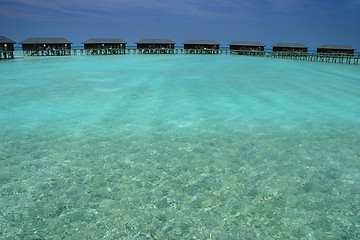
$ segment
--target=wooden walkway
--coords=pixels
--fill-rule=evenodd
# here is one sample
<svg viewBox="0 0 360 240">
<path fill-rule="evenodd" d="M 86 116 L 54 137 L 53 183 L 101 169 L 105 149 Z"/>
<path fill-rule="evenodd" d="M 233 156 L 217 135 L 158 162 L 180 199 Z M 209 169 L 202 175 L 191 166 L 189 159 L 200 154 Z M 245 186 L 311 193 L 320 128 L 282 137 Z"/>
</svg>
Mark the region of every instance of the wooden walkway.
<svg viewBox="0 0 360 240">
<path fill-rule="evenodd" d="M 232 54 L 239 55 L 252 56 L 267 57 L 274 58 L 291 59 L 296 60 L 311 61 L 331 63 L 339 63 L 352 64 L 359 65 L 360 54 L 326 54 L 322 53 L 302 52 L 284 52 L 262 51 L 232 51 Z"/>
<path fill-rule="evenodd" d="M 13 51 L 6 51 L 0 50 L 0 59 L 12 59 L 14 58 L 14 54 Z"/>
<path fill-rule="evenodd" d="M 297 60 L 332 63 L 354 64 L 359 65 L 360 54 L 327 54 L 307 52 L 306 53 L 298 52 L 284 52 L 262 51 L 225 50 L 195 49 L 68 49 L 66 50 L 53 50 L 31 51 L 23 51 L 24 56 L 71 56 L 94 55 L 121 55 L 125 54 L 129 55 L 146 54 L 206 54 L 229 55 L 233 55 L 250 56 L 259 57 L 276 58 Z"/>
</svg>

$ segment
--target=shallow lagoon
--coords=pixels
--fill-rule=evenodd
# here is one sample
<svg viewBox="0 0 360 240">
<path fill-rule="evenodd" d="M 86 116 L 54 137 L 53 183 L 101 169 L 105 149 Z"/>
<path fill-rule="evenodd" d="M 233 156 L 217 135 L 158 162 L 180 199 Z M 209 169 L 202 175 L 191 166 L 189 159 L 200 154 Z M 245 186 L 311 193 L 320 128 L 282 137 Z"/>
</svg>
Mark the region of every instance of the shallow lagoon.
<svg viewBox="0 0 360 240">
<path fill-rule="evenodd" d="M 360 239 L 360 67 L 356 66 L 233 56 L 178 55 L 129 56 L 30 57 L 0 62 L 0 238 L 27 239 L 99 238 L 114 239 L 182 239 L 186 238 L 207 239 Z"/>
</svg>

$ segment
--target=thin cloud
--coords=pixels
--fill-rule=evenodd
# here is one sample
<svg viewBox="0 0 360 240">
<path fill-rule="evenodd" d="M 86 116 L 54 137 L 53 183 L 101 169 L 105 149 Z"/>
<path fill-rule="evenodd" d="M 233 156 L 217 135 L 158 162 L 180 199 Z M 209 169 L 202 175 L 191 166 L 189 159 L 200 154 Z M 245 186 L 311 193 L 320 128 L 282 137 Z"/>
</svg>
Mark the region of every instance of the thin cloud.
<svg viewBox="0 0 360 240">
<path fill-rule="evenodd" d="M 180 2 L 173 0 L 151 0 L 153 1 L 145 0 L 104 0 L 100 1 L 96 0 L 79 0 L 75 1 L 69 0 L 61 0 L 63 1 L 55 0 L 51 1 L 45 0 L 7 0 L 3 1 L 13 5 L 16 11 L 16 4 L 21 6 L 22 5 L 38 8 L 52 10 L 61 13 L 71 14 L 92 15 L 89 13 L 96 11 L 96 12 L 103 11 L 99 14 L 105 16 L 109 14 L 118 11 L 122 12 L 126 11 L 135 13 L 142 10 L 158 11 L 164 14 L 184 15 L 209 18 L 213 17 L 227 15 L 220 11 L 222 8 L 235 9 L 243 11 L 252 6 L 251 1 L 241 0 L 227 0 L 223 1 L 217 0 L 211 0 L 207 1 L 201 0 L 197 1 L 187 0 Z"/>
<path fill-rule="evenodd" d="M 116 17 L 108 14 L 101 9 L 93 8 L 81 9 L 79 6 L 75 7 L 69 7 L 70 3 L 66 6 L 63 6 L 63 2 L 58 5 L 54 3 L 55 4 L 49 4 L 49 2 L 40 0 L 31 1 L 31 2 L 20 0 L 14 0 L 10 4 L 0 7 L 0 15 L 11 18 L 28 19 L 39 21 L 44 21 L 49 20 L 53 21 L 56 20 L 55 14 L 59 13 L 67 15 L 67 19 L 76 18 L 83 16 L 95 18 L 102 18 L 120 21 L 123 20 L 121 17 L 117 16 Z M 49 11 L 41 11 L 41 14 L 39 14 L 39 9 Z"/>
<path fill-rule="evenodd" d="M 71 0 L 3 0 L 0 4 L 0 10 L 3 3 L 13 7 L 12 12 L 17 12 L 10 17 L 23 17 L 24 19 L 30 15 L 38 15 L 38 8 L 53 11 L 52 13 L 67 14 L 68 17 L 75 16 L 80 17 L 103 18 L 121 21 L 121 15 L 136 16 L 136 14 L 155 14 L 160 16 L 189 17 L 207 19 L 221 18 L 222 19 L 243 18 L 247 20 L 251 19 L 251 16 L 258 16 L 260 11 L 262 16 L 283 17 L 302 17 L 301 12 L 305 11 L 309 14 L 328 14 L 335 11 L 338 4 L 336 1 L 329 0 L 326 4 L 311 0 L 213 0 L 184 0 L 180 2 L 176 0 L 104 0 L 100 1 L 96 0 L 79 0 L 75 1 Z M 353 7 L 359 6 L 359 0 L 348 0 L 349 6 Z M 41 14 L 47 14 L 45 10 Z M 28 9 L 24 10 L 25 5 Z"/>
</svg>

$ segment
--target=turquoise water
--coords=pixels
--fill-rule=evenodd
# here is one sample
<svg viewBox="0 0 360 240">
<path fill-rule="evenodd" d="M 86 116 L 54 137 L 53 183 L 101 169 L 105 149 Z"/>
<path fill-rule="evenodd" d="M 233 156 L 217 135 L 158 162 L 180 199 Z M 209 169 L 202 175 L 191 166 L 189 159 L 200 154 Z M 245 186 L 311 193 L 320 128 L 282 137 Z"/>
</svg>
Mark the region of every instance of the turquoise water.
<svg viewBox="0 0 360 240">
<path fill-rule="evenodd" d="M 29 57 L 0 63 L 0 238 L 21 239 L 281 239 L 360 239 L 360 67 L 356 66 L 234 56 L 168 55 L 125 56 Z"/>
</svg>

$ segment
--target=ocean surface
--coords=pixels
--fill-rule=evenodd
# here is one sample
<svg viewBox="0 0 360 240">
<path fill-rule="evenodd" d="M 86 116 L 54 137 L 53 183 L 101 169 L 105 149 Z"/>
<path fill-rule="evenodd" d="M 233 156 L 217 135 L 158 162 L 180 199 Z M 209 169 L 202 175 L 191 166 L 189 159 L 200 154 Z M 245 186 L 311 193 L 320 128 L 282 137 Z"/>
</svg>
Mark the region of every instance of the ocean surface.
<svg viewBox="0 0 360 240">
<path fill-rule="evenodd" d="M 125 55 L 114 56 L 29 57 L 0 61 L 0 238 L 19 239 L 314 239 L 360 239 L 360 66 L 225 55 Z"/>
</svg>

